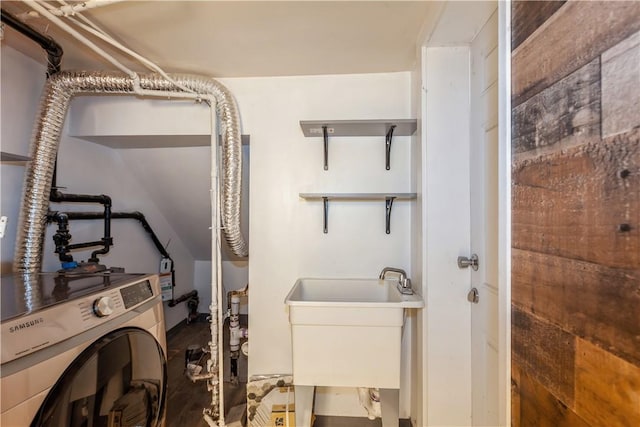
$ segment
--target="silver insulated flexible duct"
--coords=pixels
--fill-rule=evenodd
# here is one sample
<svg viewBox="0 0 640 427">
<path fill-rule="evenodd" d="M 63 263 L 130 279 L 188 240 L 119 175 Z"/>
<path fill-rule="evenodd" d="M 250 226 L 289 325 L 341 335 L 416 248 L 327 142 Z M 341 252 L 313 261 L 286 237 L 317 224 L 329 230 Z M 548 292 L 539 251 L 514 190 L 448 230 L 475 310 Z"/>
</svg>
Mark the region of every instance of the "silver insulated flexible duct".
<svg viewBox="0 0 640 427">
<path fill-rule="evenodd" d="M 118 73 L 92 72 L 61 72 L 50 78 L 46 83 L 32 140 L 30 152 L 31 158 L 26 173 L 18 228 L 13 271 L 27 275 L 40 273 L 44 238 L 52 178 L 62 129 L 70 101 L 76 94 L 134 94 L 134 81 L 131 77 Z M 192 75 L 171 75 L 175 82 L 201 95 L 212 95 L 216 100 L 216 107 L 222 131 L 222 150 L 223 186 L 221 191 L 222 205 L 222 225 L 228 245 L 237 256 L 248 256 L 248 249 L 240 230 L 241 154 L 241 139 L 238 110 L 232 95 L 222 84 L 210 78 Z M 149 74 L 138 76 L 141 89 L 158 91 L 179 92 L 179 88 L 159 75 Z"/>
</svg>

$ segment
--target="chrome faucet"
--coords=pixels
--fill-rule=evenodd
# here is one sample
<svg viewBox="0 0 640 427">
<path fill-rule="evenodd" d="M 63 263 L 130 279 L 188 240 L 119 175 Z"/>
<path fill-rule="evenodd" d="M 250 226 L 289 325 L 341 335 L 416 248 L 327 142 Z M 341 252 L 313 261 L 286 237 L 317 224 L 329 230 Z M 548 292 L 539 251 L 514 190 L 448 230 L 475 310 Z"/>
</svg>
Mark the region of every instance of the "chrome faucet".
<svg viewBox="0 0 640 427">
<path fill-rule="evenodd" d="M 379 275 L 379 279 L 384 280 L 386 276 L 386 273 L 390 272 L 397 273 L 399 277 L 398 278 L 398 282 L 397 287 L 400 293 L 408 295 L 414 294 L 411 285 L 411 280 L 407 276 L 404 270 L 392 267 L 384 267 Z"/>
</svg>

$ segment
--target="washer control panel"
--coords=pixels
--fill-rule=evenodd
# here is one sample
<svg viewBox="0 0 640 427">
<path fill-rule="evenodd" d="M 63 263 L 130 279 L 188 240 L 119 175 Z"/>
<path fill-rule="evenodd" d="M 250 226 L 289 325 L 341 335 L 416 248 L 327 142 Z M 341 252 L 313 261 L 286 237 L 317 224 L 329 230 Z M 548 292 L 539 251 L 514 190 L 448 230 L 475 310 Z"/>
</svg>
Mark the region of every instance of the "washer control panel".
<svg viewBox="0 0 640 427">
<path fill-rule="evenodd" d="M 144 301 L 153 296 L 153 292 L 150 281 L 146 280 L 146 281 L 139 282 L 129 286 L 126 286 L 120 289 L 120 294 L 124 303 L 125 308 L 130 308 Z"/>
<path fill-rule="evenodd" d="M 63 341 L 135 309 L 140 305 L 155 299 L 161 305 L 161 298 L 158 274 L 143 276 L 136 280 L 111 288 L 106 288 L 77 299 L 7 321 L 2 323 L 0 334 L 1 340 L 1 363 L 5 363 Z"/>
</svg>

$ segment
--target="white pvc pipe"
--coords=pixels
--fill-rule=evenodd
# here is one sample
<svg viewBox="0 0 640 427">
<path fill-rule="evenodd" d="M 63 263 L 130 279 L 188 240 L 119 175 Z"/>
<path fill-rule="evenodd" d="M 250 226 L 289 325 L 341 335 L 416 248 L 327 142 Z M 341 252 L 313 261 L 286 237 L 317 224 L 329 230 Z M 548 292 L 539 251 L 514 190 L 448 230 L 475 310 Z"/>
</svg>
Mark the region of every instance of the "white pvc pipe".
<svg viewBox="0 0 640 427">
<path fill-rule="evenodd" d="M 108 43 L 137 60 L 151 70 L 156 72 L 175 85 L 187 93 L 195 93 L 191 90 L 181 85 L 165 73 L 159 66 L 118 42 L 105 33 L 101 30 L 97 29 L 90 21 L 86 20 L 89 24 L 85 24 L 73 18 L 68 17 L 69 20 L 84 30 Z"/>
<path fill-rule="evenodd" d="M 146 96 L 166 98 L 180 98 L 202 100 L 202 96 L 189 91 L 191 93 L 176 91 L 171 92 L 165 91 L 157 91 L 140 88 L 139 78 L 136 72 L 128 68 L 78 32 L 59 18 L 53 15 L 37 1 L 28 1 L 28 5 L 75 38 L 132 78 L 134 82 L 134 93 L 142 96 Z M 142 58 L 134 52 L 130 51 L 137 59 Z M 118 46 L 113 46 L 123 49 L 127 49 L 123 45 Z M 163 77 L 167 78 L 166 74 L 162 71 Z M 167 79 L 173 83 L 173 79 Z M 182 87 L 178 83 L 177 87 Z"/>
<path fill-rule="evenodd" d="M 40 0 L 26 2 L 28 5 L 75 38 L 79 41 L 135 80 L 137 80 L 137 76 L 135 72 L 124 65 L 63 21 L 41 5 Z M 189 96 L 193 91 L 183 87 L 172 79 L 157 65 L 97 30 L 74 19 L 74 23 L 90 33 L 117 48 L 136 59 L 148 68 L 157 72 L 173 84 L 185 91 L 185 93 L 180 92 L 176 92 L 171 96 L 183 98 L 200 99 L 200 96 Z M 161 97 L 167 97 L 169 93 L 160 91 L 159 93 L 151 91 L 147 91 L 143 93 L 139 86 L 134 87 L 137 94 L 142 95 Z"/>
<path fill-rule="evenodd" d="M 229 328 L 230 336 L 229 343 L 231 352 L 239 351 L 240 347 L 240 340 L 242 335 L 239 323 L 239 314 L 240 296 L 232 294 L 231 297 L 231 306 Z"/>
<path fill-rule="evenodd" d="M 73 15 L 87 10 L 111 5 L 112 4 L 121 2 L 126 0 L 86 0 L 81 2 L 77 2 L 73 4 L 66 4 L 59 8 L 52 10 L 52 13 L 57 16 L 62 16 Z"/>
<path fill-rule="evenodd" d="M 218 389 L 212 391 L 212 405 L 218 405 L 218 427 L 224 427 L 224 392 L 223 345 L 218 345 L 223 335 L 223 330 L 222 289 L 221 240 L 220 235 L 221 231 L 220 202 L 220 184 L 217 137 L 216 133 L 217 117 L 213 103 L 211 113 L 211 182 L 212 226 L 212 258 L 213 256 L 211 291 L 212 296 L 211 309 L 212 318 L 211 327 L 211 359 L 213 363 L 212 369 L 218 368 L 217 377 L 217 384 L 211 384 Z"/>
<path fill-rule="evenodd" d="M 217 139 L 212 131 L 212 149 L 216 154 L 216 196 L 218 208 L 216 211 L 216 230 L 215 234 L 217 245 L 215 256 L 216 258 L 216 269 L 217 273 L 216 282 L 218 306 L 218 333 L 219 341 L 222 342 L 224 320 L 222 306 L 222 272 L 221 249 L 222 242 L 221 237 L 222 226 L 220 208 L 219 208 L 221 200 L 220 193 L 221 187 L 219 170 L 218 151 Z M 219 345 L 219 358 L 218 362 L 219 372 L 219 427 L 225 427 L 224 401 L 224 363 L 223 345 Z M 215 109 L 212 109 L 212 119 L 218 119 L 215 113 Z"/>
<path fill-rule="evenodd" d="M 192 99 L 199 102 L 202 101 L 206 101 L 211 106 L 215 105 L 216 100 L 215 97 L 207 95 L 201 95 L 193 92 L 189 93 L 174 91 L 168 91 L 145 89 L 141 87 L 138 75 L 133 78 L 133 85 L 134 93 L 141 96 L 146 96 L 169 99 L 173 98 L 188 99 Z M 215 115 L 215 107 L 213 110 Z"/>
<path fill-rule="evenodd" d="M 135 72 L 126 67 L 110 55 L 105 52 L 85 37 L 83 36 L 59 18 L 51 13 L 37 1 L 28 1 L 27 3 L 30 7 L 77 39 L 117 68 L 125 73 L 132 78 L 135 78 L 136 74 Z"/>
</svg>

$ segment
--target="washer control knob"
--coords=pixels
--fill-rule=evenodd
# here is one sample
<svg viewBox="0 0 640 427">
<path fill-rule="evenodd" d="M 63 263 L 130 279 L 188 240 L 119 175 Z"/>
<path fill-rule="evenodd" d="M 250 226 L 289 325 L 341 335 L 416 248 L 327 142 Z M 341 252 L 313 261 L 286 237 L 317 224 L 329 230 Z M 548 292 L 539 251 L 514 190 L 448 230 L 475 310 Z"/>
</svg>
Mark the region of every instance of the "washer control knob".
<svg viewBox="0 0 640 427">
<path fill-rule="evenodd" d="M 104 296 L 95 300 L 93 304 L 93 310 L 96 316 L 100 317 L 104 317 L 108 316 L 113 313 L 114 309 L 114 304 L 112 298 L 108 296 Z"/>
</svg>

